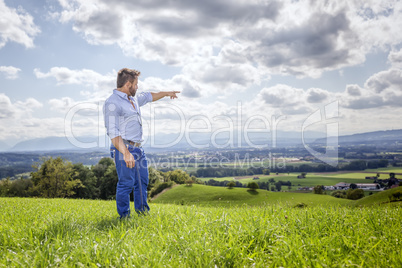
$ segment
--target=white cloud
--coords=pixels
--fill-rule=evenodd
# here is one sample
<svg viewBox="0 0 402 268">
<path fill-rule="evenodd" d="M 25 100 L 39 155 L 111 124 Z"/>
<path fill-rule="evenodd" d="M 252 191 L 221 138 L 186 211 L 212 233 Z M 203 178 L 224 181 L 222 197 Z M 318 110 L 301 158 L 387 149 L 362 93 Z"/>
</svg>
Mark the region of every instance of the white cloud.
<svg viewBox="0 0 402 268">
<path fill-rule="evenodd" d="M 73 29 L 82 34 L 90 44 L 117 44 L 128 55 L 147 60 L 158 60 L 164 64 L 182 66 L 184 74 L 190 78 L 207 83 L 225 83 L 219 87 L 229 88 L 234 84 L 247 85 L 251 82 L 258 82 L 261 78 L 251 74 L 263 75 L 266 80 L 272 74 L 288 74 L 301 77 L 305 76 L 318 77 L 326 71 L 359 64 L 364 62 L 366 54 L 378 48 L 386 50 L 388 45 L 394 45 L 402 42 L 402 36 L 396 32 L 402 27 L 402 21 L 399 15 L 402 10 L 402 4 L 398 1 L 340 1 L 328 3 L 317 1 L 272 1 L 268 2 L 254 1 L 177 1 L 169 2 L 157 0 L 142 1 L 134 3 L 129 1 L 81 0 L 69 1 L 59 0 L 63 10 L 58 15 L 61 22 L 73 22 Z M 212 50 L 220 51 L 218 57 Z M 233 73 L 228 81 L 228 73 Z"/>
<path fill-rule="evenodd" d="M 11 101 L 8 96 L 7 97 L 4 93 L 0 93 L 0 119 L 9 118 L 13 116 L 17 112 L 16 108 L 12 105 Z"/>
<path fill-rule="evenodd" d="M 21 70 L 21 69 L 11 66 L 0 66 L 0 73 L 4 73 L 7 79 L 14 79 L 18 78 L 18 74 Z"/>
<path fill-rule="evenodd" d="M 16 42 L 21 44 L 28 48 L 34 47 L 34 38 L 40 31 L 39 27 L 35 25 L 33 21 L 33 17 L 21 8 L 15 9 L 7 7 L 4 0 L 0 0 L 0 49 L 8 42 Z"/>
<path fill-rule="evenodd" d="M 391 51 L 388 56 L 388 60 L 394 68 L 402 68 L 402 49 L 398 51 Z"/>
<path fill-rule="evenodd" d="M 372 109 L 380 107 L 402 107 L 402 70 L 392 68 L 388 70 L 379 72 L 369 77 L 365 83 L 363 88 L 361 88 L 357 85 L 347 85 L 345 92 L 341 96 L 343 106 L 350 109 Z"/>
<path fill-rule="evenodd" d="M 31 114 L 33 110 L 43 107 L 43 104 L 33 98 L 29 98 L 24 101 L 18 101 L 14 103 L 12 103 L 9 97 L 3 93 L 0 93 L 0 119 L 9 119 L 13 120 L 23 118 L 27 118 L 31 117 Z"/>
<path fill-rule="evenodd" d="M 85 91 L 82 91 L 82 94 L 87 96 L 92 101 L 104 99 L 105 97 L 109 95 L 113 88 L 115 88 L 116 78 L 117 72 L 113 70 L 113 74 L 111 73 L 104 75 L 102 75 L 92 70 L 85 69 L 79 70 L 72 70 L 68 68 L 64 67 L 52 67 L 49 72 L 45 73 L 41 72 L 40 69 L 34 69 L 34 73 L 36 77 L 41 79 L 53 77 L 57 80 L 57 85 L 69 85 L 74 84 L 79 85 L 83 85 L 91 89 L 93 93 L 89 93 Z"/>
</svg>

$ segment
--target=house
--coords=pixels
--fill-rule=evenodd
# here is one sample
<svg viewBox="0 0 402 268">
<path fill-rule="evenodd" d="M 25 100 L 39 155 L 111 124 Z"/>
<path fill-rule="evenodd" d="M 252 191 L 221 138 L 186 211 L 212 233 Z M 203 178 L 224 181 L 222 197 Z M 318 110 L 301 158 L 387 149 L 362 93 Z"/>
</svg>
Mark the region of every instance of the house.
<svg viewBox="0 0 402 268">
<path fill-rule="evenodd" d="M 356 183 L 357 187 L 357 188 L 365 190 L 378 190 L 380 187 L 378 183 Z"/>
<path fill-rule="evenodd" d="M 376 190 L 380 189 L 380 187 L 378 183 L 356 183 L 356 185 L 358 189 L 369 190 Z M 341 190 L 346 190 L 350 188 L 350 183 L 347 183 L 341 182 L 334 185 L 334 189 Z"/>
<path fill-rule="evenodd" d="M 339 182 L 339 184 L 338 182 L 335 186 L 334 184 L 334 189 L 340 190 L 344 190 L 349 188 L 350 184 L 350 183 Z"/>
<path fill-rule="evenodd" d="M 324 186 L 324 189 L 327 190 L 335 190 L 335 187 L 333 186 Z"/>
</svg>

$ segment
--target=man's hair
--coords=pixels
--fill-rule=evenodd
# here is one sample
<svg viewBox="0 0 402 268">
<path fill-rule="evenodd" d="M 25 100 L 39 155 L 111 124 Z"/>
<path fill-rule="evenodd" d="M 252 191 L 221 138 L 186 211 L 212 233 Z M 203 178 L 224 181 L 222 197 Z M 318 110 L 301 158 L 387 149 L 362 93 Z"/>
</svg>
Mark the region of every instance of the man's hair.
<svg viewBox="0 0 402 268">
<path fill-rule="evenodd" d="M 121 88 L 122 87 L 128 82 L 132 82 L 139 77 L 140 73 L 139 71 L 132 69 L 124 68 L 118 71 L 117 80 L 117 88 Z"/>
</svg>

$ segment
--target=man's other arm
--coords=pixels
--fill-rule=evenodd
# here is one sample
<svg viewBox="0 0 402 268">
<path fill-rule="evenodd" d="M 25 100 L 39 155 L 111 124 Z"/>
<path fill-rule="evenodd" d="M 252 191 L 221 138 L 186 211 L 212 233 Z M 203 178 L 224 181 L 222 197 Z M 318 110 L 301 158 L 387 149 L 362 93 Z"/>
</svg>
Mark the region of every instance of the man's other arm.
<svg viewBox="0 0 402 268">
<path fill-rule="evenodd" d="M 133 168 L 135 165 L 135 161 L 133 156 L 129 151 L 124 143 L 122 138 L 120 137 L 122 136 L 118 136 L 112 139 L 111 140 L 116 149 L 123 154 L 124 160 L 128 168 Z"/>
</svg>

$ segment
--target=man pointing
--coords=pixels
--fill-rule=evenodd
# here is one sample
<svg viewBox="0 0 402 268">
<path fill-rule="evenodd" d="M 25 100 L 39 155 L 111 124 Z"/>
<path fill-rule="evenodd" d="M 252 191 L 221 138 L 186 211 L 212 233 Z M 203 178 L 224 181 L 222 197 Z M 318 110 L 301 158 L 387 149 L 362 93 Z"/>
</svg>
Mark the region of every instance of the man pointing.
<svg viewBox="0 0 402 268">
<path fill-rule="evenodd" d="M 137 95 L 139 71 L 127 68 L 123 68 L 118 72 L 117 79 L 117 89 L 113 90 L 113 94 L 106 100 L 103 109 L 105 125 L 108 135 L 111 139 L 112 143 L 111 148 L 111 155 L 114 159 L 118 176 L 118 181 L 116 191 L 116 197 L 117 211 L 121 218 L 130 216 L 130 194 L 134 189 L 134 205 L 136 213 L 143 213 L 149 211 L 149 207 L 147 203 L 147 188 L 149 180 L 148 175 L 148 165 L 146 156 L 141 144 L 143 141 L 143 133 L 140 107 L 149 102 L 156 101 L 164 97 L 176 98 L 179 91 L 157 92 L 159 93 L 142 92 Z"/>
</svg>

